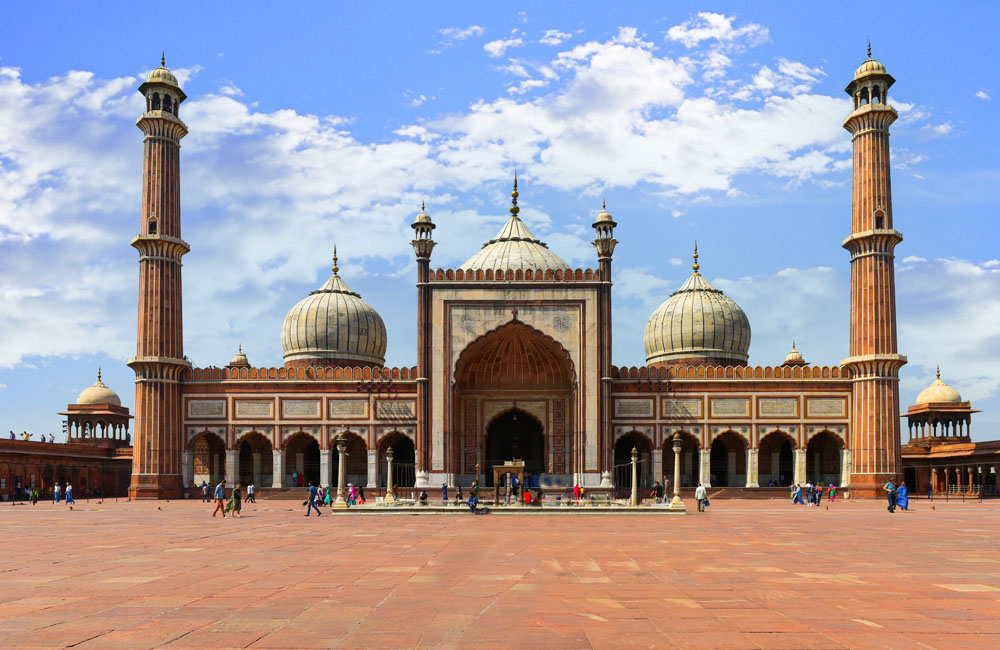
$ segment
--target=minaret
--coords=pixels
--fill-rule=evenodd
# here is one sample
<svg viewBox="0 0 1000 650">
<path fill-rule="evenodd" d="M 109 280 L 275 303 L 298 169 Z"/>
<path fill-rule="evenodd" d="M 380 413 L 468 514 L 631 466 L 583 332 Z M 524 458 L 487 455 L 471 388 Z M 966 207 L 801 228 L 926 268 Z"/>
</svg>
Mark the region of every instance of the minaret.
<svg viewBox="0 0 1000 650">
<path fill-rule="evenodd" d="M 599 449 L 603 451 L 600 465 L 602 486 L 612 486 L 613 468 L 614 440 L 611 422 L 612 416 L 611 397 L 612 333 L 612 313 L 611 296 L 612 290 L 611 271 L 612 255 L 618 242 L 614 237 L 614 227 L 618 225 L 606 209 L 606 202 L 602 201 L 602 210 L 592 225 L 596 233 L 596 239 L 592 242 L 597 252 L 601 285 L 599 289 L 597 320 L 599 345 L 598 350 L 599 372 L 601 377 L 599 407 L 599 420 L 601 428 Z"/>
<path fill-rule="evenodd" d="M 132 475 L 129 493 L 132 498 L 176 498 L 182 495 L 182 454 L 183 446 L 180 378 L 183 371 L 190 366 L 183 353 L 181 259 L 191 248 L 181 238 L 179 161 L 180 141 L 187 133 L 187 128 L 179 118 L 179 106 L 187 98 L 161 57 L 161 64 L 138 89 L 146 99 L 146 110 L 136 122 L 144 135 L 144 162 L 140 233 L 130 242 L 140 253 L 137 353 L 127 364 L 136 372 L 135 427 Z"/>
<path fill-rule="evenodd" d="M 891 200 L 889 145 L 889 127 L 897 118 L 897 111 L 887 103 L 887 90 L 895 82 L 881 63 L 872 59 L 869 43 L 868 58 L 857 70 L 846 91 L 853 99 L 853 110 L 844 121 L 844 128 L 851 133 L 853 146 L 852 209 L 852 233 L 842 244 L 851 254 L 850 356 L 841 363 L 850 372 L 853 382 L 849 442 L 852 493 L 862 496 L 879 496 L 884 483 L 891 478 L 902 479 L 898 371 L 906 362 L 906 357 L 898 354 L 897 345 L 894 270 L 894 247 L 903 240 L 901 233 L 894 229 Z"/>
<path fill-rule="evenodd" d="M 419 487 L 429 486 L 431 431 L 431 399 L 429 381 L 431 375 L 432 327 L 430 276 L 429 264 L 432 251 L 436 243 L 431 237 L 435 226 L 422 203 L 420 212 L 411 225 L 415 232 L 415 239 L 411 242 L 416 255 L 418 274 L 417 282 L 418 294 L 417 344 L 418 366 L 416 415 L 417 419 L 416 474 L 416 482 Z"/>
</svg>

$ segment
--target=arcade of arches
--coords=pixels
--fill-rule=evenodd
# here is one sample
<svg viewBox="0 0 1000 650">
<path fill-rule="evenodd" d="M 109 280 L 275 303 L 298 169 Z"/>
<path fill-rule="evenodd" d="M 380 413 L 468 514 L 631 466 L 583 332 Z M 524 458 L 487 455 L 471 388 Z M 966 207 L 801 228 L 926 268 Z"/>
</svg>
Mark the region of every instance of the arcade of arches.
<svg viewBox="0 0 1000 650">
<path fill-rule="evenodd" d="M 681 441 L 680 462 L 680 487 L 693 487 L 702 482 L 713 487 L 777 487 L 810 481 L 839 485 L 844 482 L 844 443 L 840 437 L 829 431 L 822 431 L 810 436 L 805 449 L 800 449 L 793 437 L 779 430 L 763 433 L 756 448 L 750 447 L 745 437 L 731 430 L 716 435 L 710 447 L 704 449 L 695 435 L 686 431 L 676 431 Z M 673 434 L 667 435 L 658 456 L 650 454 L 651 444 L 648 438 L 637 430 L 623 434 L 616 442 L 614 456 L 616 486 L 631 487 L 630 457 L 633 446 L 639 453 L 638 475 L 641 487 L 650 487 L 655 480 L 668 479 L 672 486 L 674 479 L 674 465 Z"/>
</svg>

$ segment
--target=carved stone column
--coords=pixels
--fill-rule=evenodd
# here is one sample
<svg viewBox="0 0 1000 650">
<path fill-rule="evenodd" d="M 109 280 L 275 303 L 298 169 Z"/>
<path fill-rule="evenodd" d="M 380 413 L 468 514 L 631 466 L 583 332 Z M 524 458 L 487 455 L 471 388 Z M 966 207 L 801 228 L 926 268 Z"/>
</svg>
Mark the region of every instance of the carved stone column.
<svg viewBox="0 0 1000 650">
<path fill-rule="evenodd" d="M 801 485 L 806 482 L 806 449 L 796 449 L 794 452 L 794 474 L 793 483 Z"/>
<path fill-rule="evenodd" d="M 189 450 L 184 450 L 182 453 L 182 466 L 184 487 L 187 488 L 191 487 L 193 480 L 193 453 Z"/>
<path fill-rule="evenodd" d="M 758 449 L 747 449 L 747 478 L 746 487 L 751 488 L 759 487 L 759 482 Z"/>
<path fill-rule="evenodd" d="M 319 481 L 320 485 L 330 485 L 331 481 L 330 467 L 331 455 L 331 450 L 327 449 L 320 450 L 320 477 Z"/>
<path fill-rule="evenodd" d="M 235 486 L 237 482 L 238 468 L 238 452 L 235 450 L 226 450 L 225 455 L 225 476 L 227 483 L 231 486 Z"/>
<path fill-rule="evenodd" d="M 930 477 L 931 493 L 938 493 L 938 479 L 937 468 L 931 468 Z"/>
<path fill-rule="evenodd" d="M 635 507 L 639 506 L 638 483 L 638 474 L 637 469 L 638 451 L 636 447 L 633 447 L 631 454 L 631 476 L 632 482 L 631 491 L 630 506 Z"/>
<path fill-rule="evenodd" d="M 367 450 L 367 485 L 373 487 L 373 488 L 377 486 L 377 473 L 378 467 L 377 454 L 377 450 Z"/>
<path fill-rule="evenodd" d="M 680 480 L 681 476 L 680 465 L 682 444 L 680 435 L 675 433 L 672 444 L 674 456 L 674 484 L 673 495 L 669 506 L 671 510 L 682 510 L 686 511 L 686 506 L 684 505 L 680 495 Z"/>
<path fill-rule="evenodd" d="M 699 483 L 703 485 L 707 488 L 712 487 L 711 482 L 711 449 L 700 449 L 700 458 Z"/>
<path fill-rule="evenodd" d="M 272 488 L 281 488 L 282 486 L 284 469 L 283 460 L 283 451 L 279 449 L 272 449 Z"/>
<path fill-rule="evenodd" d="M 851 451 L 846 449 L 841 451 L 842 458 L 841 461 L 841 485 L 838 487 L 845 488 L 850 487 L 851 477 Z"/>
<path fill-rule="evenodd" d="M 333 504 L 334 508 L 347 508 L 346 491 L 346 441 L 343 435 L 337 437 L 336 448 L 338 455 L 338 479 L 337 483 L 338 487 L 336 499 Z"/>
</svg>

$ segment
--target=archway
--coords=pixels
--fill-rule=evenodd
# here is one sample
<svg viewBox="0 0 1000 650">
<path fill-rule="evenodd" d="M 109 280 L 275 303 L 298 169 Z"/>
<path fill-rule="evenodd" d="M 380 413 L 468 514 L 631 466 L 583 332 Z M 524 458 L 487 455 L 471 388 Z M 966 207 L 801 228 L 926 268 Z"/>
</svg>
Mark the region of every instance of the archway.
<svg viewBox="0 0 1000 650">
<path fill-rule="evenodd" d="M 633 448 L 638 450 L 638 464 L 637 471 L 640 496 L 644 496 L 652 485 L 652 476 L 651 459 L 652 445 L 646 436 L 636 431 L 630 431 L 616 441 L 613 454 L 614 464 L 614 483 L 617 495 L 621 497 L 630 495 L 632 483 L 631 454 Z"/>
<path fill-rule="evenodd" d="M 238 475 L 240 483 L 244 485 L 252 484 L 256 487 L 270 487 L 273 483 L 273 455 L 271 441 L 259 432 L 251 432 L 242 437 L 238 445 Z"/>
<path fill-rule="evenodd" d="M 488 427 L 486 439 L 486 461 L 484 467 L 486 486 L 493 486 L 493 467 L 514 459 L 523 460 L 525 465 L 524 472 L 526 482 L 530 475 L 543 473 L 545 469 L 545 448 L 542 424 L 537 419 L 525 412 L 518 409 L 513 409 L 495 419 Z"/>
<path fill-rule="evenodd" d="M 710 463 L 711 483 L 712 487 L 744 487 L 746 483 L 746 441 L 739 435 L 731 431 L 727 431 L 719 436 L 713 441 L 710 454 Z"/>
<path fill-rule="evenodd" d="M 794 478 L 794 455 L 795 443 L 791 437 L 780 431 L 772 431 L 760 439 L 758 458 L 759 485 L 764 486 L 772 484 L 776 486 L 790 486 Z"/>
<path fill-rule="evenodd" d="M 293 475 L 297 480 L 296 485 L 300 484 L 304 486 L 311 482 L 315 485 L 320 484 L 320 457 L 318 441 L 310 435 L 304 432 L 297 432 L 287 439 L 285 444 L 284 475 L 283 485 L 293 485 Z"/>
<path fill-rule="evenodd" d="M 828 431 L 822 431 L 811 438 L 807 446 L 806 465 L 806 473 L 808 481 L 821 482 L 826 485 L 841 483 L 841 452 L 844 446 L 842 440 L 834 434 Z"/>
<path fill-rule="evenodd" d="M 214 485 L 220 482 L 225 476 L 225 444 L 221 438 L 212 432 L 203 432 L 194 439 L 191 444 L 193 469 L 192 478 L 194 485 L 201 486 L 203 482 Z"/>
<path fill-rule="evenodd" d="M 681 482 L 681 487 L 692 487 L 696 485 L 698 480 L 697 471 L 700 447 L 699 440 L 693 435 L 684 431 L 680 432 L 682 447 L 680 456 Z M 674 486 L 674 462 L 673 437 L 669 436 L 665 441 L 662 451 L 663 456 L 662 469 L 663 477 L 670 481 L 671 491 Z"/>
<path fill-rule="evenodd" d="M 569 352 L 556 340 L 539 330 L 518 320 L 515 312 L 513 319 L 469 343 L 459 356 L 454 370 L 455 390 L 453 418 L 457 435 L 453 457 L 457 465 L 451 470 L 469 480 L 477 475 L 476 463 L 482 463 L 478 471 L 492 484 L 492 466 L 516 456 L 525 460 L 526 482 L 543 484 L 549 480 L 565 481 L 574 470 L 575 369 Z M 536 420 L 517 407 L 519 402 L 544 403 L 544 411 L 532 409 L 535 413 L 547 413 Z M 503 412 L 499 418 L 484 421 L 487 403 L 492 403 L 492 413 Z"/>
<path fill-rule="evenodd" d="M 368 487 L 368 481 L 367 448 L 364 440 L 359 436 L 351 432 L 345 432 L 346 442 L 346 482 L 354 485 Z M 331 439 L 331 485 L 337 485 L 339 473 L 339 453 L 337 449 L 337 436 Z M 394 456 L 396 451 L 394 447 Z"/>
<path fill-rule="evenodd" d="M 387 469 L 386 452 L 391 447 L 393 451 L 393 485 L 400 487 L 413 487 L 415 483 L 415 449 L 413 441 L 403 433 L 395 432 L 389 434 L 379 442 L 378 449 L 379 461 L 378 486 L 383 489 L 386 485 Z"/>
</svg>

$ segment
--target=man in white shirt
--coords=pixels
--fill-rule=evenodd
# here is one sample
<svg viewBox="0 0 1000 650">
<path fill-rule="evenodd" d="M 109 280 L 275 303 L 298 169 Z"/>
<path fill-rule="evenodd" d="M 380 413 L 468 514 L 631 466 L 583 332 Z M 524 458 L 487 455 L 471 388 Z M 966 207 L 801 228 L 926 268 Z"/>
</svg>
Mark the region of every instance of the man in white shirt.
<svg viewBox="0 0 1000 650">
<path fill-rule="evenodd" d="M 705 508 L 705 504 L 708 499 L 707 494 L 707 490 L 703 484 L 699 484 L 695 492 L 695 497 L 697 501 L 698 507 L 698 512 L 704 512 Z"/>
</svg>

